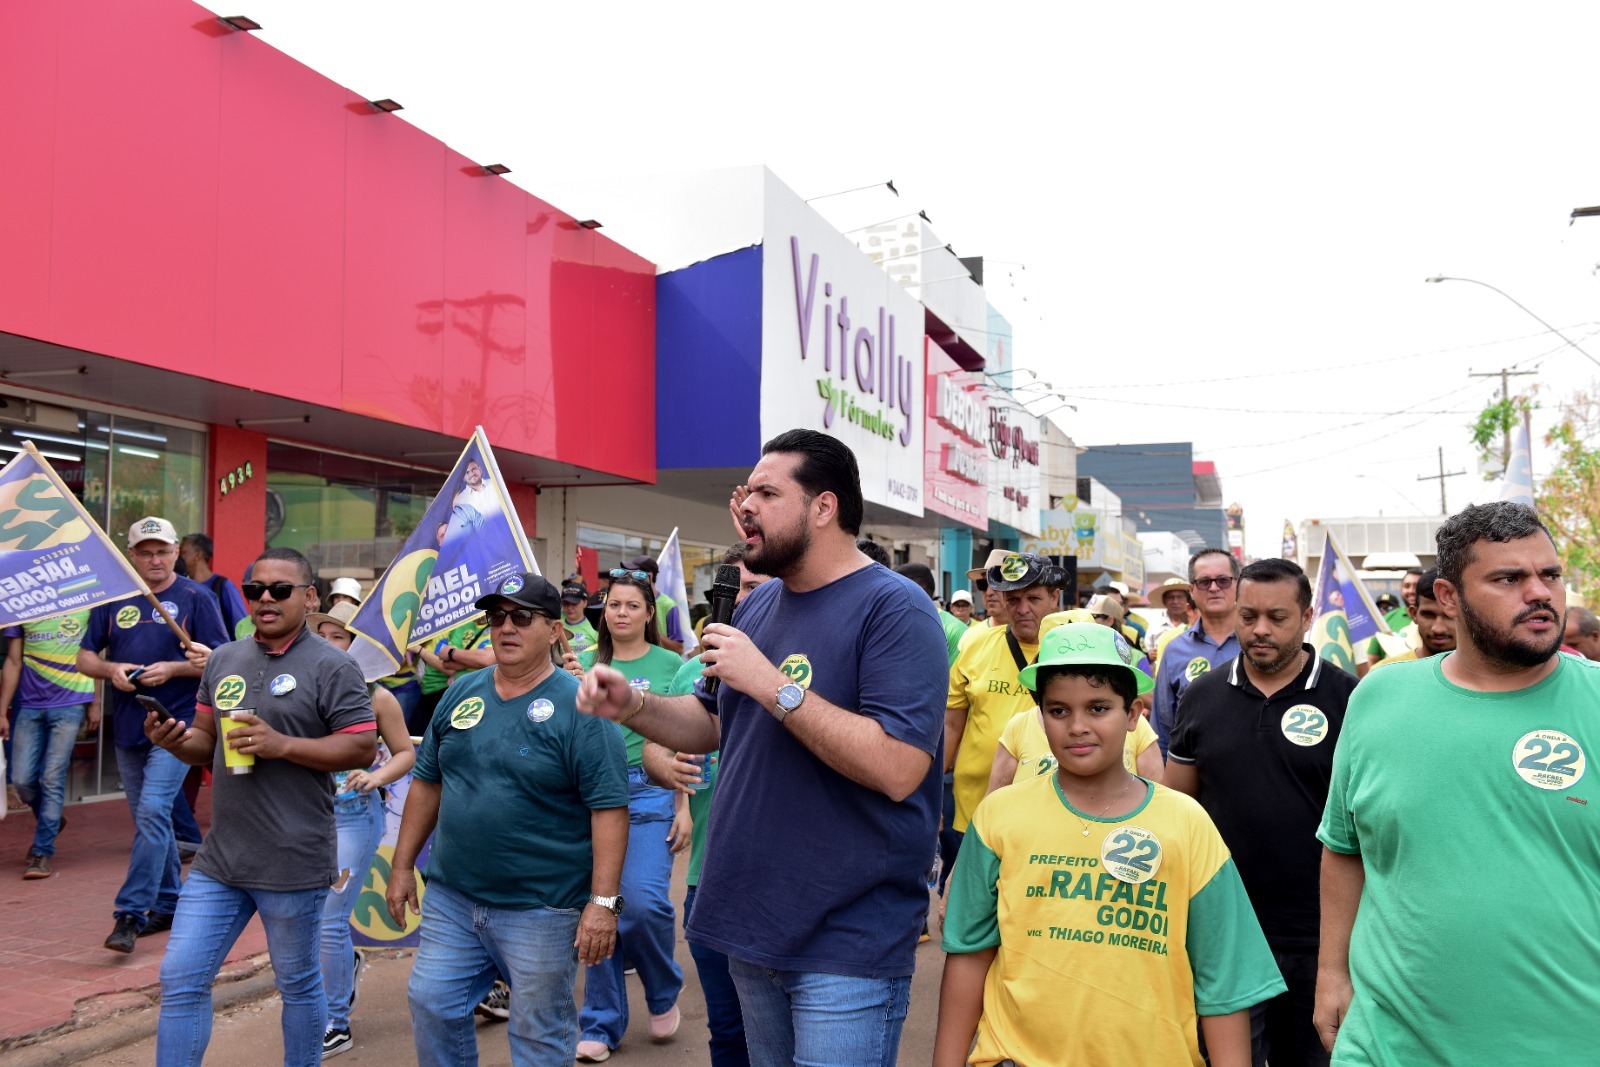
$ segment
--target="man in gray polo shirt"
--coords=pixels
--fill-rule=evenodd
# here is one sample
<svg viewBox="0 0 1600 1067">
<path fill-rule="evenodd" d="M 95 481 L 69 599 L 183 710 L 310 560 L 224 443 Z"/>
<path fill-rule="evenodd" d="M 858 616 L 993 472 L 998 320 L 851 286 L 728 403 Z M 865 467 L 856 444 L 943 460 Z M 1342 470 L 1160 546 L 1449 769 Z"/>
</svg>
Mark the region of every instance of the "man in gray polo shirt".
<svg viewBox="0 0 1600 1067">
<path fill-rule="evenodd" d="M 226 955 L 253 913 L 262 918 L 282 1006 L 285 1064 L 306 1067 L 320 1062 L 326 1014 L 319 955 L 320 917 L 326 892 L 336 877 L 336 836 L 330 771 L 369 767 L 376 754 L 375 723 L 365 683 L 352 657 L 306 629 L 313 579 L 310 563 L 294 549 L 272 548 L 256 559 L 251 580 L 242 587 L 257 632 L 212 651 L 201 678 L 193 726 L 148 715 L 143 728 L 149 739 L 190 764 L 212 763 L 215 790 L 213 823 L 181 894 L 161 973 L 162 995 L 156 1059 L 164 1067 L 201 1064 L 212 1021 L 211 986 Z M 252 762 L 246 773 L 236 765 L 241 755 Z"/>
</svg>

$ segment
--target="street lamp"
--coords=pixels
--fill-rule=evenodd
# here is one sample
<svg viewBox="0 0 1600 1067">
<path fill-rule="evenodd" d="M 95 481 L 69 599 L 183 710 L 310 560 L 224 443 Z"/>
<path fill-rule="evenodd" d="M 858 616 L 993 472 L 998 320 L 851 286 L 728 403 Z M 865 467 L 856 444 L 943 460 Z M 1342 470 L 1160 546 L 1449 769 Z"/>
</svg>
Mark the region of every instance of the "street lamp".
<svg viewBox="0 0 1600 1067">
<path fill-rule="evenodd" d="M 1585 350 L 1575 341 L 1503 290 L 1493 285 L 1475 279 L 1440 275 L 1434 275 L 1423 280 L 1428 283 L 1437 283 L 1449 281 L 1462 281 L 1488 288 L 1502 296 L 1538 322 L 1596 365 L 1600 367 L 1600 361 Z"/>
</svg>

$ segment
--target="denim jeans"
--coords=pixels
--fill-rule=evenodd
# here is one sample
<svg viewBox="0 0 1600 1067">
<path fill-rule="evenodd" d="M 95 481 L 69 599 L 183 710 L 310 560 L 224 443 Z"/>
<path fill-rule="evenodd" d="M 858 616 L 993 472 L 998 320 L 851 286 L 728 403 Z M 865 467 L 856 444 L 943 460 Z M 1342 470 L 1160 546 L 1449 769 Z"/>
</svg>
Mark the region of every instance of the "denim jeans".
<svg viewBox="0 0 1600 1067">
<path fill-rule="evenodd" d="M 142 928 L 148 911 L 168 915 L 176 910 L 180 886 L 180 865 L 172 823 L 173 801 L 189 768 L 168 751 L 154 745 L 144 750 L 114 747 L 118 770 L 136 826 L 127 874 L 115 900 L 115 916 L 132 915 Z"/>
<path fill-rule="evenodd" d="M 709 1049 L 712 1067 L 749 1067 L 750 1059 L 746 1044 L 744 1022 L 738 994 L 729 973 L 729 957 L 716 950 L 691 942 L 688 947 L 699 977 L 707 1012 L 707 1024 L 710 1035 Z M 684 908 L 684 924 L 686 931 L 695 900 L 697 886 L 687 886 Z"/>
<path fill-rule="evenodd" d="M 53 857 L 65 793 L 66 779 L 73 748 L 87 709 L 87 703 L 53 708 L 18 708 L 12 725 L 13 743 L 11 777 L 22 800 L 30 805 L 36 815 L 36 825 L 31 852 Z"/>
<path fill-rule="evenodd" d="M 179 903 L 160 973 L 161 993 L 156 1062 L 161 1067 L 200 1066 L 211 1034 L 213 1011 L 211 990 L 218 971 L 249 919 L 259 912 L 264 928 L 276 985 L 281 998 L 285 1067 L 313 1067 L 320 1062 L 326 1012 L 317 952 L 318 921 L 327 889 L 276 891 L 234 887 L 192 870 Z"/>
<path fill-rule="evenodd" d="M 626 902 L 618 921 L 618 949 L 609 960 L 587 968 L 585 997 L 580 1018 L 582 1040 L 601 1041 L 610 1048 L 617 1047 L 629 1024 L 629 1008 L 624 972 L 626 966 L 636 967 L 651 1015 L 665 1013 L 676 1003 L 683 984 L 683 973 L 674 958 L 676 915 L 669 893 L 673 859 L 666 839 L 673 815 L 673 792 L 651 784 L 642 768 L 630 767 L 629 837 L 621 879 L 621 894 Z"/>
<path fill-rule="evenodd" d="M 173 799 L 172 812 L 172 821 L 175 839 L 198 846 L 204 839 L 195 817 L 193 809 L 185 794 L 182 781 L 179 789 Z M 186 779 L 197 768 L 189 768 L 185 775 Z"/>
<path fill-rule="evenodd" d="M 872 979 L 823 973 L 770 969 L 731 957 L 728 964 L 742 1007 L 751 1062 L 758 1067 L 870 1067 L 894 1067 L 903 1025 L 908 1013 L 911 977 Z"/>
<path fill-rule="evenodd" d="M 472 1067 L 479 1062 L 473 1010 L 488 992 L 497 976 L 504 976 L 510 987 L 509 1044 L 514 1067 L 572 1067 L 578 1038 L 574 987 L 577 969 L 575 940 L 581 909 L 504 909 L 482 904 L 440 882 L 427 883 L 417 951 L 408 986 L 416 1059 L 424 1067 Z"/>
<path fill-rule="evenodd" d="M 337 866 L 342 876 L 348 871 L 344 885 L 329 889 L 322 913 L 320 937 L 321 971 L 328 1004 L 328 1029 L 347 1029 L 355 980 L 350 918 L 356 898 L 361 892 L 385 828 L 385 819 L 381 790 L 374 789 L 368 793 L 336 798 Z"/>
</svg>

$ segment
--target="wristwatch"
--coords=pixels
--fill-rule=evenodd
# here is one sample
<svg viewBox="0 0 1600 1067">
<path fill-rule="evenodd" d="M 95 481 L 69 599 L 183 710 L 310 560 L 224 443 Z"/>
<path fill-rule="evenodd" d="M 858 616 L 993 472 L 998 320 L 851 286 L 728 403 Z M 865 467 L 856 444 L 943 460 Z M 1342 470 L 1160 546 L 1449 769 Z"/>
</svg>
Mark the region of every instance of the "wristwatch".
<svg viewBox="0 0 1600 1067">
<path fill-rule="evenodd" d="M 589 895 L 588 903 L 596 905 L 611 911 L 614 915 L 618 916 L 622 913 L 624 905 L 624 898 L 620 895 L 608 896 Z"/>
<path fill-rule="evenodd" d="M 807 691 L 797 684 L 791 682 L 782 686 L 777 690 L 775 706 L 772 712 L 775 719 L 781 723 L 786 717 L 800 706 Z"/>
</svg>

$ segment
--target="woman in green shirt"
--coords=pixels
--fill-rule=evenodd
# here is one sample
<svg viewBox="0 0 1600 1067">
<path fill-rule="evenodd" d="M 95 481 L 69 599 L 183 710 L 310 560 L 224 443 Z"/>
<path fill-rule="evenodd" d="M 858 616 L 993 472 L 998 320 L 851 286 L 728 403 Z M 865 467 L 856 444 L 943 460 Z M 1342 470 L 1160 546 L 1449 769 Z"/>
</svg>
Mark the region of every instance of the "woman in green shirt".
<svg viewBox="0 0 1600 1067">
<path fill-rule="evenodd" d="M 623 959 L 636 968 L 645 990 L 652 1040 L 671 1038 L 679 1025 L 678 996 L 682 986 L 682 972 L 674 960 L 675 912 L 668 894 L 672 865 L 669 836 L 675 805 L 675 792 L 651 784 L 642 766 L 643 737 L 624 726 L 630 788 L 630 833 L 622 880 L 623 909 L 618 921 L 618 949 L 608 960 L 588 968 L 576 1059 L 590 1063 L 605 1060 L 619 1043 L 629 1023 Z M 660 646 L 655 593 L 649 574 L 641 570 L 613 569 L 594 651 L 584 653 L 580 661 L 586 670 L 601 662 L 625 673 L 635 690 L 666 694 L 681 663 L 680 657 Z"/>
</svg>

